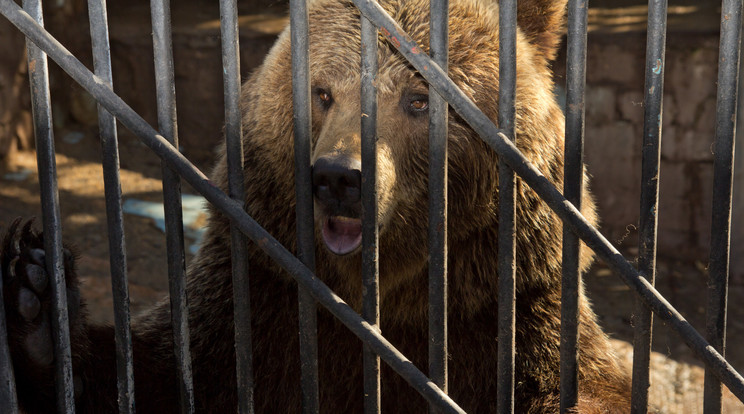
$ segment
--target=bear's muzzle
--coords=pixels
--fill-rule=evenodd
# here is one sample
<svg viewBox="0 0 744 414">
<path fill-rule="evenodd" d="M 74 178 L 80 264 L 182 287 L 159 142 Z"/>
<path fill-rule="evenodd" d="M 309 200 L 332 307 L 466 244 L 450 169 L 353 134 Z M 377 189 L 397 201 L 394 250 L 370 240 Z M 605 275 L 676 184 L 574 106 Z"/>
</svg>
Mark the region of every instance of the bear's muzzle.
<svg viewBox="0 0 744 414">
<path fill-rule="evenodd" d="M 321 234 L 326 247 L 336 255 L 345 255 L 357 250 L 361 243 L 361 172 L 361 162 L 355 158 L 341 155 L 319 157 L 313 165 L 313 192 L 323 220 Z"/>
</svg>

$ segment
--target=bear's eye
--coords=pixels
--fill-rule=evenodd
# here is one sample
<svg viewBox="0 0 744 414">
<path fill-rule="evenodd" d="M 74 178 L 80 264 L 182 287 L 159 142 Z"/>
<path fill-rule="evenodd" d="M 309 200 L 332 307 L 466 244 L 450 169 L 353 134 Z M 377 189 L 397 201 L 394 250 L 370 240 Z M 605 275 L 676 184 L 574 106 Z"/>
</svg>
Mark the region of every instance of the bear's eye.
<svg viewBox="0 0 744 414">
<path fill-rule="evenodd" d="M 321 105 L 324 109 L 327 109 L 333 102 L 333 98 L 330 92 L 324 89 L 320 88 L 316 88 L 315 90 L 315 94 Z"/>
<path fill-rule="evenodd" d="M 410 105 L 413 110 L 420 111 L 426 110 L 428 107 L 428 101 L 426 100 L 421 99 L 417 99 L 410 102 Z"/>
<path fill-rule="evenodd" d="M 418 116 L 426 114 L 428 111 L 428 96 L 424 94 L 412 94 L 403 97 L 402 102 L 402 106 L 407 113 L 412 116 Z"/>
</svg>

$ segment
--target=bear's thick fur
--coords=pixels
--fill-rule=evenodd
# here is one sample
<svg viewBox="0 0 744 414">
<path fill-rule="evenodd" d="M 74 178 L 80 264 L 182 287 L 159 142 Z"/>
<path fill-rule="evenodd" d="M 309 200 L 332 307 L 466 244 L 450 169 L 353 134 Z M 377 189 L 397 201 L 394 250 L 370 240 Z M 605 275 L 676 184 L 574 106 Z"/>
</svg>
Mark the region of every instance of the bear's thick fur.
<svg viewBox="0 0 744 414">
<path fill-rule="evenodd" d="M 427 149 L 428 143 L 427 84 L 387 42 L 381 39 L 378 53 L 380 278 L 381 333 L 424 370 L 427 363 Z M 449 393 L 467 412 L 490 413 L 496 410 L 497 334 L 498 158 L 452 110 L 449 123 Z M 525 184 L 517 182 L 516 413 L 554 413 L 558 411 L 561 256 L 561 222 Z M 290 37 L 287 29 L 258 69 L 243 86 L 246 211 L 290 250 L 296 252 Z M 360 27 L 358 11 L 347 0 L 317 0 L 310 3 L 310 63 L 312 90 L 313 163 L 340 161 L 358 167 L 360 152 Z M 234 412 L 237 398 L 235 373 L 229 220 L 213 208 L 204 243 L 188 270 L 191 341 L 196 406 L 199 412 Z M 553 96 L 550 64 L 560 40 L 566 0 L 520 0 L 517 50 L 517 146 L 557 187 L 562 189 L 564 117 Z M 299 412 L 301 403 L 297 294 L 297 284 L 252 244 L 249 251 L 256 412 L 265 413 Z M 478 0 L 451 0 L 449 76 L 492 120 L 497 120 L 498 74 L 498 6 Z M 341 189 L 316 182 L 316 275 L 356 309 L 361 307 L 361 260 L 357 243 L 359 208 L 350 183 Z M 11 343 L 21 404 L 31 411 L 48 412 L 55 403 L 47 348 L 28 341 L 48 310 L 48 293 L 19 280 L 5 285 L 6 304 L 10 304 Z M 168 304 L 167 300 L 133 322 L 136 406 L 140 412 L 178 412 L 179 400 Z M 580 302 L 580 356 L 579 413 L 627 412 L 629 405 L 629 379 L 619 366 L 582 290 Z M 321 413 L 353 413 L 362 411 L 362 344 L 325 310 L 318 310 Z M 84 412 L 114 412 L 117 402 L 113 328 L 87 325 L 83 317 L 73 317 L 74 371 L 79 381 L 77 407 Z M 3 270 L 14 265 L 13 274 L 38 274 L 40 242 L 32 231 L 13 228 L 4 243 Z M 382 5 L 418 43 L 428 50 L 428 2 L 424 0 L 383 0 Z M 382 403 L 384 412 L 424 412 L 425 401 L 383 364 Z M 226 159 L 223 153 L 212 175 L 215 185 L 227 189 Z M 26 303 L 29 289 L 41 295 L 41 312 Z M 596 223 L 593 203 L 586 191 L 583 214 Z M 582 271 L 590 265 L 591 253 L 584 247 L 581 260 Z M 68 262 L 68 282 L 75 287 L 74 263 Z M 14 260 L 13 239 L 20 238 L 20 260 Z"/>
</svg>

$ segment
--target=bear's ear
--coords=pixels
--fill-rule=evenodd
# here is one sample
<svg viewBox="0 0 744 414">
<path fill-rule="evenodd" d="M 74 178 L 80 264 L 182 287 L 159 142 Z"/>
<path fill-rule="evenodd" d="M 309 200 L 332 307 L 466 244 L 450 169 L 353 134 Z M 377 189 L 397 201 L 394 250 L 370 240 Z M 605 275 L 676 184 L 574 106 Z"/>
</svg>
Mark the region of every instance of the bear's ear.
<svg viewBox="0 0 744 414">
<path fill-rule="evenodd" d="M 567 0 L 519 0 L 517 3 L 517 14 L 518 25 L 525 34 L 530 42 L 537 47 L 541 54 L 545 56 L 548 61 L 552 61 L 556 55 L 558 46 L 564 31 Z"/>
</svg>

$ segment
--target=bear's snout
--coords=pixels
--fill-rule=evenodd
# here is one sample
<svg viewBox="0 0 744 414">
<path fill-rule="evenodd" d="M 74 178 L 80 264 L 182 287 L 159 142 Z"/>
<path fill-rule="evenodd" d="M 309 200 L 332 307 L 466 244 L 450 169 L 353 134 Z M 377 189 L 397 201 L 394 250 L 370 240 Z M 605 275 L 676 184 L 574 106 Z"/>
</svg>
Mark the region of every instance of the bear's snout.
<svg viewBox="0 0 744 414">
<path fill-rule="evenodd" d="M 325 208 L 337 213 L 353 213 L 358 212 L 361 194 L 361 164 L 358 160 L 345 156 L 326 156 L 318 158 L 313 166 L 313 192 L 316 198 Z"/>
<path fill-rule="evenodd" d="M 316 201 L 320 208 L 319 214 L 322 219 L 322 237 L 329 250 L 338 255 L 344 255 L 354 251 L 361 245 L 361 202 L 361 164 L 359 160 L 347 156 L 337 155 L 335 156 L 324 156 L 317 159 L 313 165 L 313 191 Z"/>
</svg>

